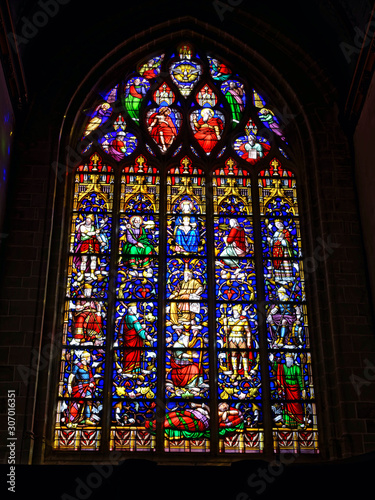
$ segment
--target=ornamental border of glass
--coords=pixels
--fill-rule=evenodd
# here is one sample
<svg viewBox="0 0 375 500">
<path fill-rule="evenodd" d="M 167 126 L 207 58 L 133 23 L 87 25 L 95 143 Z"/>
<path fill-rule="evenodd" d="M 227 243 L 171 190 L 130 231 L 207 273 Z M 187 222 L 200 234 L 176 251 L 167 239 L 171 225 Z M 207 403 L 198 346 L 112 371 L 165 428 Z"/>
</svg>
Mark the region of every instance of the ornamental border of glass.
<svg viewBox="0 0 375 500">
<path fill-rule="evenodd" d="M 319 453 L 316 408 L 313 382 L 297 189 L 290 148 L 280 121 L 263 97 L 217 58 L 197 54 L 190 44 L 183 44 L 167 59 L 163 53 L 146 60 L 126 80 L 103 93 L 84 123 L 81 145 L 86 157 L 75 173 L 70 229 L 67 282 L 53 449 L 63 451 L 196 452 L 202 455 L 274 452 Z"/>
</svg>

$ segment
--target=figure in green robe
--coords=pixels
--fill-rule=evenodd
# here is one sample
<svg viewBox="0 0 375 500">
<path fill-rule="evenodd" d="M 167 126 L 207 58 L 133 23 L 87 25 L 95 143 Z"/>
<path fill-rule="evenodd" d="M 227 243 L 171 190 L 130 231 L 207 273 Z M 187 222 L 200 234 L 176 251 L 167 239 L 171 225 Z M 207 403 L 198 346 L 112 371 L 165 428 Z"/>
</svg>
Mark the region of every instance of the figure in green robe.
<svg viewBox="0 0 375 500">
<path fill-rule="evenodd" d="M 126 227 L 126 232 L 124 237 L 125 241 L 122 248 L 122 257 L 123 263 L 133 269 L 143 269 L 149 267 L 152 261 L 152 256 L 155 252 L 153 245 L 150 243 L 144 227 L 142 227 L 143 219 L 139 216 L 132 216 L 130 219 Z"/>
</svg>

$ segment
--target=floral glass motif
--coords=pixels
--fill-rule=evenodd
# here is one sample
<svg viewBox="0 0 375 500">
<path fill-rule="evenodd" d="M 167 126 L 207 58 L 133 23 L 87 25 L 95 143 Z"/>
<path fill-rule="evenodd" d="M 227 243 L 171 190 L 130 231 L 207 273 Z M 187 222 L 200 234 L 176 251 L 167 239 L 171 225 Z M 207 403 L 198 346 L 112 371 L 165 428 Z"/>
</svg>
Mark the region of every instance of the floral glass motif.
<svg viewBox="0 0 375 500">
<path fill-rule="evenodd" d="M 151 54 L 100 93 L 90 109 L 85 110 L 79 138 L 83 160 L 73 173 L 73 193 L 69 226 L 66 284 L 62 318 L 62 340 L 53 441 L 55 451 L 111 451 L 167 454 L 196 452 L 202 455 L 259 454 L 272 447 L 274 452 L 319 453 L 317 422 L 301 231 L 296 180 L 288 154 L 286 137 L 269 99 L 265 100 L 245 79 L 214 54 L 206 55 L 184 42 L 172 53 Z"/>
</svg>

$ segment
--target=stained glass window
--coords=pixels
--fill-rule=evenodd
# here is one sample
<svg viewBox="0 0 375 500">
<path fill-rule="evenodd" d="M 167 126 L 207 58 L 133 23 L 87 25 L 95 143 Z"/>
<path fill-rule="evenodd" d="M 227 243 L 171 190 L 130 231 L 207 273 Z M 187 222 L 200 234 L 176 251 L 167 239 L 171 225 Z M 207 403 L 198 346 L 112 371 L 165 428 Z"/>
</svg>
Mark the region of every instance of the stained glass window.
<svg viewBox="0 0 375 500">
<path fill-rule="evenodd" d="M 66 249 L 65 299 L 62 305 L 62 344 L 53 428 L 53 448 L 57 451 L 92 451 L 148 454 L 196 453 L 200 456 L 289 452 L 319 453 L 317 417 L 313 380 L 313 361 L 308 318 L 308 300 L 303 262 L 302 225 L 297 191 L 299 166 L 290 161 L 294 150 L 270 97 L 253 87 L 253 82 L 228 62 L 185 41 L 171 50 L 151 54 L 110 83 L 82 115 L 81 129 L 77 135 L 84 156 L 72 176 L 72 193 Z"/>
</svg>

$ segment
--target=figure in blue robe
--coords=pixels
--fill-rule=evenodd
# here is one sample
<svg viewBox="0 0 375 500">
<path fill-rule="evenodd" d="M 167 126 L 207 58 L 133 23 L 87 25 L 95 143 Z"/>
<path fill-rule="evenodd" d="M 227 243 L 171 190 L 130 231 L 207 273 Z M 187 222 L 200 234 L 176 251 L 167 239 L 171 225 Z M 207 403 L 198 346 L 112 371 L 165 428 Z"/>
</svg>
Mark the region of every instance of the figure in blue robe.
<svg viewBox="0 0 375 500">
<path fill-rule="evenodd" d="M 176 221 L 175 232 L 176 252 L 180 253 L 197 253 L 199 244 L 199 233 L 197 220 L 195 217 L 183 216 L 184 217 L 179 216 Z"/>
</svg>

